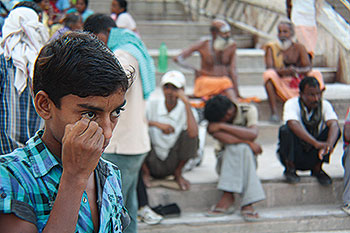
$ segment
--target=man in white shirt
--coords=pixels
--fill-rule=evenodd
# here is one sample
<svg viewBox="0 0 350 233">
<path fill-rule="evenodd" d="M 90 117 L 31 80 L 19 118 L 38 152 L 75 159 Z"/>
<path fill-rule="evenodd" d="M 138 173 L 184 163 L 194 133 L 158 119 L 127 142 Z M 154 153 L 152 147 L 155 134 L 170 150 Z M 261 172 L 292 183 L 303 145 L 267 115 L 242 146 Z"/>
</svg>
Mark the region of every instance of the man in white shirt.
<svg viewBox="0 0 350 233">
<path fill-rule="evenodd" d="M 144 64 L 154 64 L 145 62 L 145 57 L 150 55 L 140 56 L 134 54 L 141 54 L 139 47 L 135 47 L 134 44 L 143 44 L 137 36 L 127 32 L 123 29 L 117 29 L 115 23 L 109 16 L 102 14 L 94 14 L 87 19 L 84 24 L 84 30 L 94 33 L 97 37 L 111 48 L 127 74 L 132 78 L 129 79 L 132 83 L 125 96 L 126 101 L 125 110 L 121 115 L 118 123 L 114 130 L 108 146 L 105 150 L 103 158 L 117 165 L 121 171 L 123 184 L 122 191 L 129 214 L 131 218 L 131 222 L 124 232 L 129 233 L 137 233 L 137 212 L 138 208 L 137 193 L 136 189 L 138 180 L 138 176 L 141 166 L 146 155 L 151 149 L 150 140 L 148 133 L 148 123 L 146 117 L 146 99 L 154 88 L 145 88 L 145 85 L 151 86 L 155 78 L 154 72 L 150 65 L 141 66 Z M 116 46 L 111 47 L 113 40 L 117 41 Z M 146 67 L 146 72 L 140 67 Z M 122 46 L 126 43 L 129 46 Z M 158 218 L 159 222 L 162 219 Z"/>
<path fill-rule="evenodd" d="M 285 167 L 284 174 L 288 183 L 296 183 L 300 181 L 300 177 L 296 174 L 296 170 L 311 170 L 311 175 L 316 177 L 321 185 L 330 185 L 332 182 L 331 178 L 322 170 L 322 166 L 323 162 L 329 162 L 329 158 L 340 136 L 340 131 L 336 114 L 328 101 L 322 99 L 322 94 L 319 83 L 314 77 L 305 77 L 300 83 L 299 87 L 300 91 L 300 97 L 296 97 L 289 100 L 285 103 L 283 113 L 283 119 L 286 124 L 281 126 L 279 132 L 279 147 L 278 152 L 282 163 Z"/>
<path fill-rule="evenodd" d="M 198 118 L 196 112 L 192 109 L 188 99 L 184 93 L 185 79 L 184 75 L 178 71 L 169 71 L 162 77 L 161 84 L 163 88 L 164 98 L 151 100 L 147 103 L 146 112 L 147 118 L 149 122 L 149 132 L 151 140 L 151 150 L 146 157 L 145 162 L 142 168 L 143 174 L 143 179 L 146 186 L 150 186 L 150 180 L 151 176 L 155 178 L 164 178 L 169 175 L 173 175 L 181 190 L 189 190 L 190 184 L 182 175 L 182 169 L 189 159 L 195 157 L 198 147 L 198 128 L 196 119 Z"/>
</svg>

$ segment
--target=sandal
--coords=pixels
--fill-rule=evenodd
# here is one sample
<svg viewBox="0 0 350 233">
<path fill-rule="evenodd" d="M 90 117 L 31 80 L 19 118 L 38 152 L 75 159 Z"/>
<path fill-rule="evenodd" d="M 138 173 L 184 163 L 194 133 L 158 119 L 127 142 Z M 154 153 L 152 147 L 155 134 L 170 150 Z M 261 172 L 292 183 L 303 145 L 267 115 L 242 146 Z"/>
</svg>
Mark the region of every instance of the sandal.
<svg viewBox="0 0 350 233">
<path fill-rule="evenodd" d="M 221 216 L 230 215 L 234 213 L 235 209 L 234 205 L 232 205 L 228 208 L 227 209 L 221 208 L 217 208 L 216 205 L 213 205 L 210 209 L 205 215 L 208 217 L 217 217 Z"/>
<path fill-rule="evenodd" d="M 253 210 L 241 210 L 241 215 L 245 221 L 250 222 L 255 222 L 260 221 L 260 218 L 257 211 Z"/>
</svg>

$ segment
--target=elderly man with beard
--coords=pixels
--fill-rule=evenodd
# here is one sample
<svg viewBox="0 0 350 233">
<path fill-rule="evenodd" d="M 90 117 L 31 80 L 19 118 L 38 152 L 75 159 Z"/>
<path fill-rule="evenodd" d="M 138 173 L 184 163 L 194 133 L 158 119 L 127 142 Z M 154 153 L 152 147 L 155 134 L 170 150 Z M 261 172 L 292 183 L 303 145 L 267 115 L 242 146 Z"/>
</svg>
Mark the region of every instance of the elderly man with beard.
<svg viewBox="0 0 350 233">
<path fill-rule="evenodd" d="M 240 97 L 238 89 L 236 66 L 236 44 L 230 36 L 231 34 L 231 29 L 229 24 L 225 21 L 216 19 L 212 23 L 210 30 L 212 35 L 212 38 L 200 41 L 184 51 L 176 57 L 175 56 L 174 61 L 183 67 L 194 70 L 196 78 L 195 80 L 194 95 L 195 97 L 207 99 L 215 95 L 222 94 L 235 101 L 237 97 Z M 201 65 L 200 69 L 184 62 L 184 60 L 195 52 L 199 52 L 201 60 Z"/>
<path fill-rule="evenodd" d="M 311 175 L 317 178 L 321 185 L 330 185 L 332 182 L 331 178 L 322 170 L 322 164 L 329 161 L 330 156 L 341 134 L 337 120 L 337 116 L 329 102 L 322 99 L 322 92 L 318 80 L 313 77 L 305 77 L 300 83 L 299 87 L 300 91 L 300 97 L 296 97 L 289 100 L 284 104 L 283 119 L 286 123 L 279 128 L 279 146 L 278 153 L 282 163 L 285 167 L 284 175 L 288 183 L 296 183 L 300 181 L 300 177 L 296 174 L 296 170 L 311 170 Z"/>
<path fill-rule="evenodd" d="M 293 42 L 294 32 L 293 24 L 289 22 L 281 22 L 278 26 L 278 41 L 269 43 L 264 46 L 265 52 L 265 62 L 267 70 L 263 74 L 264 83 L 268 98 L 271 110 L 271 116 L 270 121 L 275 122 L 279 122 L 280 120 L 277 110 L 276 102 L 278 98 L 284 102 L 291 98 L 299 95 L 298 85 L 303 77 L 308 76 L 314 76 L 318 81 L 322 91 L 324 88 L 324 84 L 322 74 L 318 71 L 312 69 L 311 63 L 307 52 L 305 48 L 302 44 Z"/>
<path fill-rule="evenodd" d="M 149 124 L 149 133 L 151 140 L 151 149 L 146 158 L 142 168 L 143 176 L 143 180 L 146 186 L 149 187 L 151 176 L 160 179 L 170 175 L 174 175 L 176 182 L 181 190 L 189 190 L 190 184 L 182 175 L 182 171 L 184 166 L 189 159 L 196 156 L 198 147 L 198 128 L 197 123 L 198 117 L 196 112 L 192 109 L 188 99 L 184 93 L 185 79 L 184 75 L 178 71 L 169 71 L 162 77 L 161 84 L 163 89 L 164 97 L 150 100 L 147 104 L 146 113 Z"/>
</svg>

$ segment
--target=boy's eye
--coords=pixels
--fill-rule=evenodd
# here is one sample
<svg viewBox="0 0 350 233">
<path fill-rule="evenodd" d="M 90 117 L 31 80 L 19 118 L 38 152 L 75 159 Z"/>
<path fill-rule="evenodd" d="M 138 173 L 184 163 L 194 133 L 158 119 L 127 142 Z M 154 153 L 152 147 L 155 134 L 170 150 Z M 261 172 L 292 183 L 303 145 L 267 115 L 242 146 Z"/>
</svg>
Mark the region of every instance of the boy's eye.
<svg viewBox="0 0 350 233">
<path fill-rule="evenodd" d="M 93 112 L 85 112 L 87 113 L 83 113 L 82 116 L 83 117 L 85 117 L 91 120 L 92 119 L 95 117 L 95 113 Z"/>
<path fill-rule="evenodd" d="M 122 111 L 126 110 L 124 108 L 120 108 L 120 109 L 115 110 L 112 114 L 113 117 L 118 118 L 120 115 L 121 111 Z"/>
</svg>

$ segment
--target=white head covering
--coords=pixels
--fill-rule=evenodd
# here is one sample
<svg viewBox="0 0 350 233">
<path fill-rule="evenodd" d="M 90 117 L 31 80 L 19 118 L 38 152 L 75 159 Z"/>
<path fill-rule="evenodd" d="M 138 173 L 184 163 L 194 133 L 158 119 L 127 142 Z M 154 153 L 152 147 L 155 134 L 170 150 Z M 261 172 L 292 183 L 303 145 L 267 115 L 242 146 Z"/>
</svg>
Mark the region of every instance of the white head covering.
<svg viewBox="0 0 350 233">
<path fill-rule="evenodd" d="M 34 10 L 27 7 L 20 7 L 11 11 L 9 15 L 6 19 L 2 30 L 3 36 L 0 45 L 3 50 L 2 52 L 7 60 L 12 58 L 14 66 L 16 67 L 16 73 L 14 85 L 20 95 L 26 87 L 28 75 L 32 80 L 34 68 L 34 64 L 40 50 L 49 38 L 49 34 L 43 24 L 39 22 L 39 16 Z"/>
<path fill-rule="evenodd" d="M 176 87 L 179 88 L 183 88 L 185 85 L 185 76 L 180 71 L 172 70 L 173 71 L 169 71 L 162 76 L 161 80 L 161 84 L 162 86 L 168 83 L 172 84 Z"/>
</svg>

